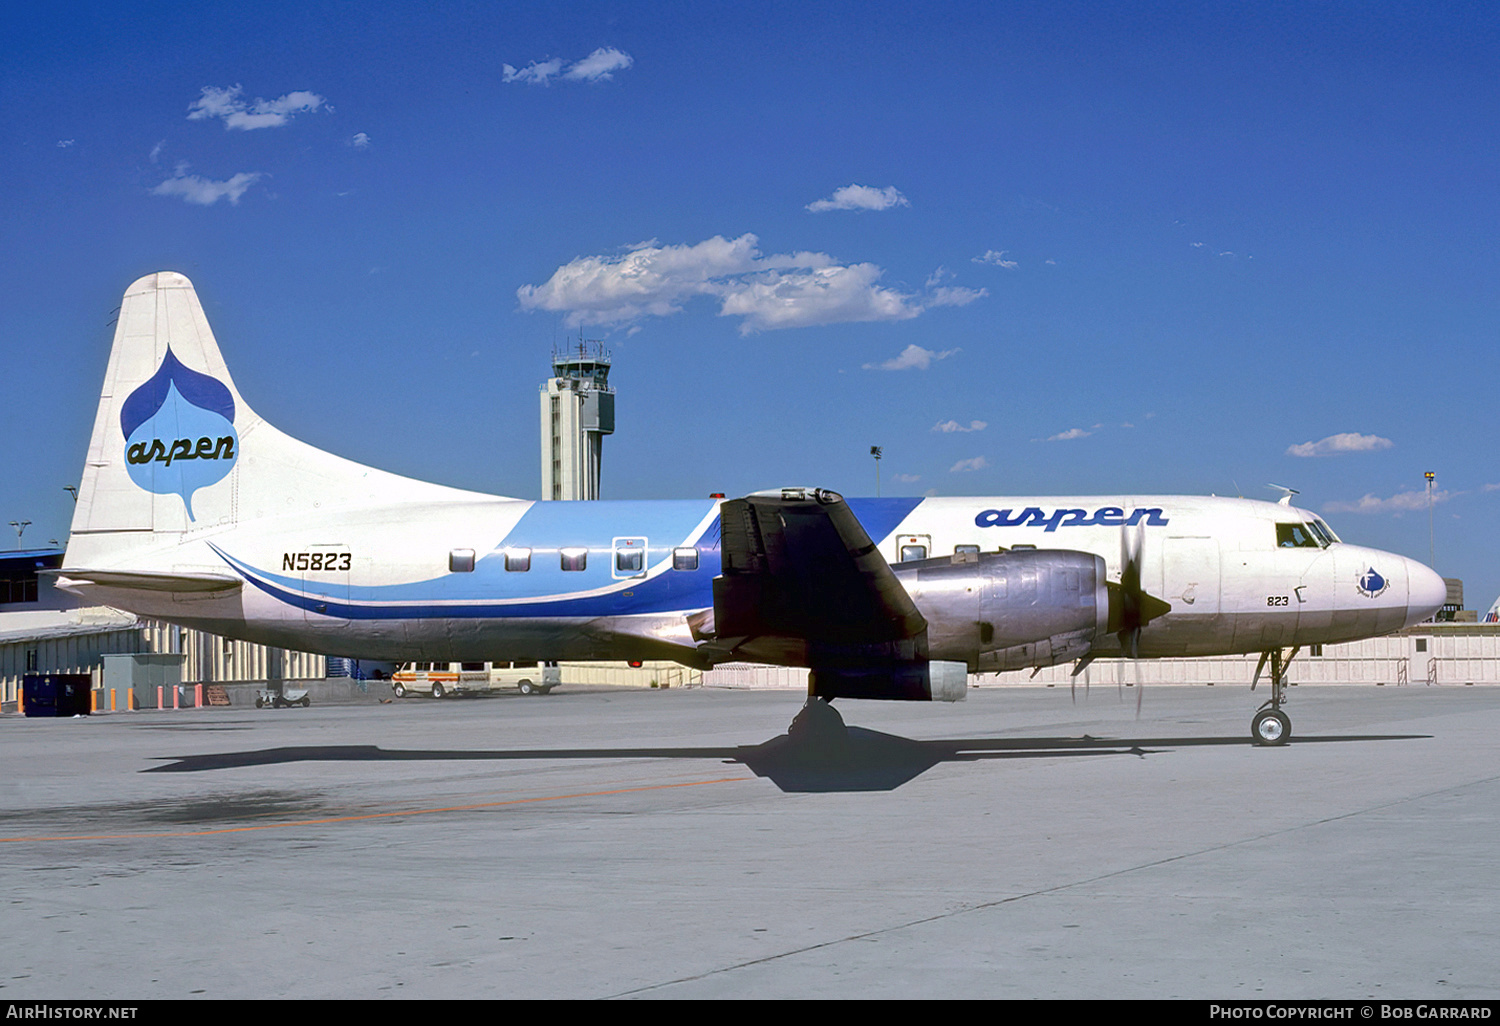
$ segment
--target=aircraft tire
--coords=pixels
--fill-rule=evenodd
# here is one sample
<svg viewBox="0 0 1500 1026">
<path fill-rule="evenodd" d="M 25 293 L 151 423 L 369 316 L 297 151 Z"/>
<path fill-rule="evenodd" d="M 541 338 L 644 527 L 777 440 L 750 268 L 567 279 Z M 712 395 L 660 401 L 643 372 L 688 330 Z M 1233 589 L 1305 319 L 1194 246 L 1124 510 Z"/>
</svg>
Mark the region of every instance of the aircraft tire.
<svg viewBox="0 0 1500 1026">
<path fill-rule="evenodd" d="M 1283 746 L 1291 736 L 1291 725 L 1289 717 L 1279 709 L 1262 709 L 1252 720 L 1252 738 L 1258 746 Z"/>
</svg>

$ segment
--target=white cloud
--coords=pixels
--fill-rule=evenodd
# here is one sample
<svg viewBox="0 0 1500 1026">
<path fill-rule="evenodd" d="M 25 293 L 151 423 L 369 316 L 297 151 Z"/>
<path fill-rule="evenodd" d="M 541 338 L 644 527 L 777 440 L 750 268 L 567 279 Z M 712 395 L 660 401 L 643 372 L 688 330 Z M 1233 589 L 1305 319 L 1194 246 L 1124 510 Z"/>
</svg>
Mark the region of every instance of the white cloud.
<svg viewBox="0 0 1500 1026">
<path fill-rule="evenodd" d="M 613 72 L 630 68 L 634 62 L 631 56 L 613 47 L 597 48 L 587 57 L 575 63 L 567 72 L 564 77 L 571 80 L 579 80 L 593 82 L 611 80 Z"/>
<path fill-rule="evenodd" d="M 58 140 L 57 145 L 58 148 L 67 148 L 72 147 L 75 143 L 75 139 L 68 139 L 64 140 Z"/>
<path fill-rule="evenodd" d="M 945 306 L 962 306 L 989 295 L 988 289 L 981 289 L 977 290 L 954 286 L 946 286 L 933 289 L 929 291 L 923 304 L 924 308 L 931 308 Z"/>
<path fill-rule="evenodd" d="M 1080 428 L 1073 428 L 1066 431 L 1048 437 L 1045 441 L 1060 441 L 1071 440 L 1088 437 L 1094 432 Z"/>
<path fill-rule="evenodd" d="M 835 323 L 903 320 L 918 316 L 928 308 L 969 303 L 985 293 L 953 287 L 936 289 L 925 295 L 909 294 L 878 284 L 884 270 L 870 263 L 842 265 L 825 253 L 762 254 L 756 236 L 748 233 L 730 241 L 719 235 L 694 245 L 660 245 L 654 240 L 636 245 L 620 255 L 580 257 L 558 268 L 547 282 L 517 289 L 521 309 L 563 313 L 569 326 L 613 324 L 678 313 L 693 297 L 704 296 L 719 300 L 719 315 L 741 317 L 740 333 Z"/>
<path fill-rule="evenodd" d="M 612 80 L 614 72 L 630 68 L 635 60 L 628 54 L 611 46 L 595 49 L 589 56 L 570 64 L 564 72 L 564 61 L 559 58 L 531 62 L 524 68 L 519 69 L 509 64 L 502 65 L 502 80 L 507 83 L 518 82 L 547 85 L 555 78 L 573 81 L 599 82 Z"/>
<path fill-rule="evenodd" d="M 854 184 L 835 190 L 830 198 L 816 200 L 804 208 L 811 212 L 823 212 L 833 210 L 884 210 L 896 206 L 909 206 L 909 201 L 894 187 L 877 188 Z"/>
<path fill-rule="evenodd" d="M 527 82 L 546 85 L 549 79 L 558 75 L 561 71 L 563 62 L 558 58 L 543 62 L 534 61 L 521 70 L 507 64 L 502 65 L 502 78 L 504 82 Z"/>
<path fill-rule="evenodd" d="M 523 285 L 517 292 L 522 309 L 566 313 L 568 326 L 625 322 L 645 316 L 667 316 L 681 311 L 683 303 L 696 295 L 715 295 L 719 290 L 719 282 L 754 271 L 759 254 L 756 236 L 747 234 L 730 241 L 719 235 L 695 245 L 662 246 L 644 243 L 622 255 L 580 257 L 558 268 L 547 282 L 539 286 Z"/>
<path fill-rule="evenodd" d="M 984 456 L 979 456 L 969 459 L 961 460 L 954 464 L 950 469 L 950 473 L 969 472 L 980 470 L 989 466 L 988 462 Z"/>
<path fill-rule="evenodd" d="M 1491 492 L 1500 490 L 1500 483 L 1489 483 L 1481 486 L 1481 492 Z"/>
<path fill-rule="evenodd" d="M 921 480 L 921 476 L 901 473 L 891 475 L 890 480 L 895 483 L 914 483 Z"/>
<path fill-rule="evenodd" d="M 362 132 L 358 132 L 351 138 L 350 143 L 355 149 L 367 149 L 371 144 L 370 136 L 366 133 Z"/>
<path fill-rule="evenodd" d="M 987 427 L 987 422 L 973 419 L 967 427 L 951 419 L 947 421 L 940 422 L 933 427 L 933 432 L 950 433 L 955 433 L 959 432 L 966 433 L 981 431 Z"/>
<path fill-rule="evenodd" d="M 864 364 L 862 369 L 895 371 L 912 369 L 927 370 L 934 361 L 944 359 L 959 352 L 958 348 L 942 351 L 931 351 L 915 344 L 910 344 L 896 357 L 879 364 Z"/>
<path fill-rule="evenodd" d="M 1290 446 L 1286 451 L 1286 455 L 1301 457 L 1315 457 L 1340 455 L 1357 452 L 1367 452 L 1387 449 L 1393 447 L 1393 442 L 1388 439 L 1373 435 L 1365 435 L 1354 433 L 1341 433 L 1327 437 L 1315 442 L 1311 441 Z"/>
<path fill-rule="evenodd" d="M 153 164 L 157 163 L 166 140 L 161 140 L 151 149 L 149 156 L 149 161 Z"/>
<path fill-rule="evenodd" d="M 835 265 L 788 271 L 768 270 L 726 285 L 720 315 L 745 317 L 740 333 L 835 323 L 906 320 L 920 315 L 924 307 L 910 296 L 876 284 L 884 271 L 874 264 L 864 263 L 843 266 Z"/>
<path fill-rule="evenodd" d="M 1367 494 L 1355 502 L 1330 502 L 1323 505 L 1323 511 L 1333 513 L 1400 513 L 1427 510 L 1428 498 L 1425 490 L 1398 493 L 1388 498 L 1379 498 L 1372 494 Z M 1459 494 L 1437 489 L 1432 494 L 1432 501 L 1434 505 L 1444 502 Z"/>
<path fill-rule="evenodd" d="M 162 196 L 178 196 L 189 203 L 206 206 L 213 205 L 223 198 L 227 198 L 231 205 L 236 205 L 244 192 L 256 181 L 264 176 L 260 173 L 240 173 L 225 181 L 217 181 L 185 173 L 185 166 L 179 166 L 176 174 L 153 189 L 152 194 Z"/>
<path fill-rule="evenodd" d="M 282 126 L 289 122 L 295 114 L 315 111 L 326 106 L 325 98 L 309 91 L 295 91 L 269 101 L 258 98 L 251 104 L 241 97 L 242 86 L 238 85 L 222 88 L 205 86 L 199 99 L 189 106 L 188 120 L 200 120 L 214 118 L 223 119 L 226 129 L 251 130 Z"/>
<path fill-rule="evenodd" d="M 1006 251 L 987 250 L 983 255 L 971 258 L 971 262 L 996 266 L 1006 269 L 1016 269 L 1018 265 L 1017 261 L 1005 259 Z"/>
</svg>

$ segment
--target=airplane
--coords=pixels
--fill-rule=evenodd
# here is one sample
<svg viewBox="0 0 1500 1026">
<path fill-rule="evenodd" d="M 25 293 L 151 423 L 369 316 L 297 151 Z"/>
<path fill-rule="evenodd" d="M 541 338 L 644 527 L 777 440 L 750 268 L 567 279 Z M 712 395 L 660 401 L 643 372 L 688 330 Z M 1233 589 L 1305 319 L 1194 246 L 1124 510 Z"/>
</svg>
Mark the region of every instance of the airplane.
<svg viewBox="0 0 1500 1026">
<path fill-rule="evenodd" d="M 1096 658 L 1149 658 L 1259 652 L 1271 668 L 1271 695 L 1252 720 L 1252 740 L 1265 746 L 1286 743 L 1292 726 L 1283 706 L 1286 663 L 1303 647 L 1378 636 L 1431 617 L 1447 596 L 1442 578 L 1414 559 L 1345 543 L 1318 516 L 1281 502 L 1198 496 L 1089 496 L 998 498 L 849 498 L 818 488 L 791 486 L 727 500 L 544 502 L 495 496 L 409 479 L 343 459 L 284 434 L 255 413 L 236 389 L 190 280 L 165 270 L 136 280 L 123 298 L 58 586 L 95 602 L 232 638 L 329 655 L 396 660 L 674 660 L 693 667 L 748 661 L 809 668 L 809 707 L 839 699 L 962 700 L 969 673 L 1075 663 L 1075 675 Z"/>
</svg>

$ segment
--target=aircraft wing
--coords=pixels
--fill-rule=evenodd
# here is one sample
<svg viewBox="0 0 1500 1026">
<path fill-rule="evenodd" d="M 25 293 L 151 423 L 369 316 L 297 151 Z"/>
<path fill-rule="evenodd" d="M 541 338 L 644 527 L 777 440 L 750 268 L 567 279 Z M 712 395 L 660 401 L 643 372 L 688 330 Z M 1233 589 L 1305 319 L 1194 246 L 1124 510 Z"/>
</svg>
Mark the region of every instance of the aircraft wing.
<svg viewBox="0 0 1500 1026">
<path fill-rule="evenodd" d="M 927 622 L 840 494 L 824 490 L 796 488 L 755 494 L 721 504 L 721 574 L 714 582 L 714 630 L 720 640 L 771 636 L 799 640 L 814 646 L 865 646 L 912 640 L 926 634 Z"/>
</svg>

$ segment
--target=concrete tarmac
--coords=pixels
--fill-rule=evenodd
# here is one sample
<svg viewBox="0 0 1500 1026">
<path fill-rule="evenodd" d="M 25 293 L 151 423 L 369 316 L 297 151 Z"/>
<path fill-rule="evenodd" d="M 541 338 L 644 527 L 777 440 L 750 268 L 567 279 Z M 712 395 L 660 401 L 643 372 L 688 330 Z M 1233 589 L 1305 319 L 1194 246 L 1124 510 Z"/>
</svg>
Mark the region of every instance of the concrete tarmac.
<svg viewBox="0 0 1500 1026">
<path fill-rule="evenodd" d="M 123 713 L 68 720 L 0 718 L 0 999 L 345 998 L 898 998 L 1495 999 L 1500 996 L 1500 688 L 1292 688 L 1293 740 L 1282 749 L 1252 747 L 1247 724 L 1265 689 L 1147 687 L 1139 718 L 1133 690 L 1108 686 L 1071 698 L 1067 689 L 985 689 L 956 706 L 839 701 L 848 735 L 786 734 L 802 698 L 787 692 L 609 690 L 362 706 Z"/>
</svg>

